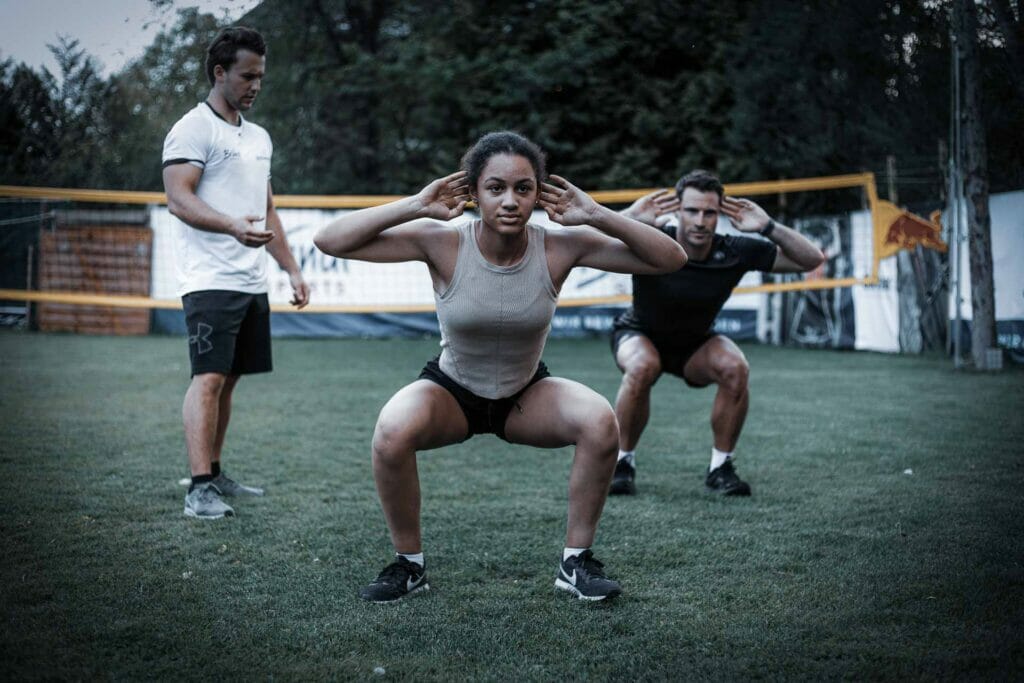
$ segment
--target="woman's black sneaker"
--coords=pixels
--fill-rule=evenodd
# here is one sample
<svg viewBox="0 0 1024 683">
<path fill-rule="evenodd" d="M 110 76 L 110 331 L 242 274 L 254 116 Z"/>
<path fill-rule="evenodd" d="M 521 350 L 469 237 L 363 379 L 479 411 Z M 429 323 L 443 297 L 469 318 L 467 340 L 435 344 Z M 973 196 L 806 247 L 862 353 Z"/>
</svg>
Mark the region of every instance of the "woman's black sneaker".
<svg viewBox="0 0 1024 683">
<path fill-rule="evenodd" d="M 603 572 L 603 564 L 594 557 L 591 550 L 587 549 L 583 553 L 571 557 L 561 562 L 555 583 L 556 588 L 570 592 L 577 598 L 590 601 L 597 601 L 621 595 L 622 589 L 619 583 L 606 577 Z"/>
<path fill-rule="evenodd" d="M 384 568 L 374 581 L 360 591 L 360 597 L 365 600 L 380 603 L 393 602 L 422 591 L 430 590 L 424 567 L 398 555 L 395 561 Z"/>
</svg>

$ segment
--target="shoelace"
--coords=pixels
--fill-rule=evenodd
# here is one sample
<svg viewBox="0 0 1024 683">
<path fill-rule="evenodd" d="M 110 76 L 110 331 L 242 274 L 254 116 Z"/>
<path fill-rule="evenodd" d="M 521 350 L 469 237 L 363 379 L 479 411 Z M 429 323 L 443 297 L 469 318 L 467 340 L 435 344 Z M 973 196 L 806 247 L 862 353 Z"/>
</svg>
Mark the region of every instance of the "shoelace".
<svg viewBox="0 0 1024 683">
<path fill-rule="evenodd" d="M 215 486 L 211 484 L 201 490 L 199 496 L 200 500 L 205 503 L 214 502 L 218 497 L 221 491 Z"/>
<path fill-rule="evenodd" d="M 578 566 L 584 570 L 586 574 L 592 577 L 606 578 L 603 572 L 603 563 L 596 559 L 593 555 L 592 551 L 588 549 L 579 555 Z"/>
<path fill-rule="evenodd" d="M 719 469 L 719 478 L 730 483 L 737 479 L 734 467 L 731 460 L 726 460 L 726 462 L 721 465 Z"/>
<path fill-rule="evenodd" d="M 408 578 L 413 575 L 412 563 L 401 557 L 399 561 L 394 562 L 383 569 L 378 576 L 375 583 L 394 582 L 405 583 Z"/>
</svg>

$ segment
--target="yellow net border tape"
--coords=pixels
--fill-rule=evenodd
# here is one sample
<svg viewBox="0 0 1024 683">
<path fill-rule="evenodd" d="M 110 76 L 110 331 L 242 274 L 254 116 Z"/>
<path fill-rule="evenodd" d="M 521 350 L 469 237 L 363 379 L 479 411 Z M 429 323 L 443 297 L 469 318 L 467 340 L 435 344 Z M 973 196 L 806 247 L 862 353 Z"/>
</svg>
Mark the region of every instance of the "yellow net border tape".
<svg viewBox="0 0 1024 683">
<path fill-rule="evenodd" d="M 874 218 L 877 224 L 877 195 L 874 176 L 871 172 L 822 177 L 726 184 L 726 194 L 738 196 L 863 187 Z M 88 189 L 36 187 L 0 185 L 0 197 L 139 205 L 166 204 L 166 193 Z M 40 292 L 1 289 L 0 299 L 42 303 L 60 303 L 130 308 L 181 309 L 179 300 L 161 300 L 138 296 L 125 296 L 53 291 Z M 403 195 L 279 195 L 274 198 L 275 205 L 282 208 L 362 208 L 379 205 L 399 199 Z M 806 280 L 734 288 L 734 294 L 763 293 L 835 288 L 876 284 L 880 245 L 877 234 L 885 227 L 876 225 L 875 254 L 871 276 L 864 278 Z M 317 305 L 313 304 L 300 311 L 309 313 L 432 312 L 434 305 Z M 606 204 L 625 204 L 660 188 L 596 191 L 588 193 L 597 201 Z M 609 297 L 563 300 L 559 302 L 560 307 L 574 307 L 628 303 L 632 300 L 629 294 Z M 272 304 L 271 309 L 276 312 L 294 312 L 294 307 L 284 304 Z"/>
<path fill-rule="evenodd" d="M 0 196 L 31 199 L 45 199 L 100 203 L 139 204 L 166 204 L 166 195 L 162 192 L 150 192 L 0 185 Z M 874 176 L 870 173 L 862 173 L 824 177 L 727 184 L 724 188 L 729 195 L 759 195 L 777 193 L 846 188 L 851 187 L 874 185 Z M 275 206 L 286 208 L 363 208 L 387 203 L 403 197 L 403 195 L 274 195 Z M 596 191 L 588 193 L 598 202 L 612 204 L 628 203 L 659 188 Z"/>
<path fill-rule="evenodd" d="M 109 295 L 56 290 L 46 291 L 34 291 L 11 289 L 0 289 L 0 300 L 39 303 L 66 304 L 137 309 L 182 309 L 180 300 L 157 299 L 141 296 Z M 433 304 L 411 305 L 394 304 L 354 305 L 320 305 L 312 304 L 299 311 L 289 304 L 270 304 L 273 312 L 320 313 L 398 313 L 433 312 L 435 308 Z M 742 294 L 827 289 L 876 284 L 868 278 L 844 278 L 769 284 L 734 288 L 733 294 Z M 632 298 L 629 294 L 615 296 L 559 300 L 559 307 L 581 307 L 631 303 Z"/>
</svg>

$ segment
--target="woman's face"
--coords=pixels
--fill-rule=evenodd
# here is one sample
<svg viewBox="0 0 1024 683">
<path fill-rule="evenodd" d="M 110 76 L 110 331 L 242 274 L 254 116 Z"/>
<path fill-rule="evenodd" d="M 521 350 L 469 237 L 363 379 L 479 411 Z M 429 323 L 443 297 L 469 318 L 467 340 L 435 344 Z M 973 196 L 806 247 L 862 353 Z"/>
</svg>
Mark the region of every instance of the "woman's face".
<svg viewBox="0 0 1024 683">
<path fill-rule="evenodd" d="M 521 231 L 529 220 L 538 200 L 539 190 L 534 167 L 526 157 L 504 153 L 492 156 L 486 163 L 474 189 L 475 199 L 485 224 L 501 233 L 513 233 Z"/>
</svg>

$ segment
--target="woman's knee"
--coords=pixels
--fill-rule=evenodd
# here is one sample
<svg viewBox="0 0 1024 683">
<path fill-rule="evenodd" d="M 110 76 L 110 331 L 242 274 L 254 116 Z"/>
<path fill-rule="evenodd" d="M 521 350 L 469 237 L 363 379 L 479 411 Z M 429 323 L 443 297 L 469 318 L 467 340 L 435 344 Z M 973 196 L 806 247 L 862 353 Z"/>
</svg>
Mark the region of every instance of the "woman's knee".
<svg viewBox="0 0 1024 683">
<path fill-rule="evenodd" d="M 588 406 L 587 413 L 587 418 L 581 430 L 581 438 L 604 450 L 609 448 L 613 453 L 617 447 L 619 435 L 618 423 L 613 409 L 607 401 L 600 397 L 592 406 Z"/>
<path fill-rule="evenodd" d="M 397 464 L 406 456 L 415 450 L 411 432 L 408 423 L 383 412 L 378 419 L 375 428 L 372 443 L 373 456 L 375 460 L 390 464 Z"/>
</svg>

